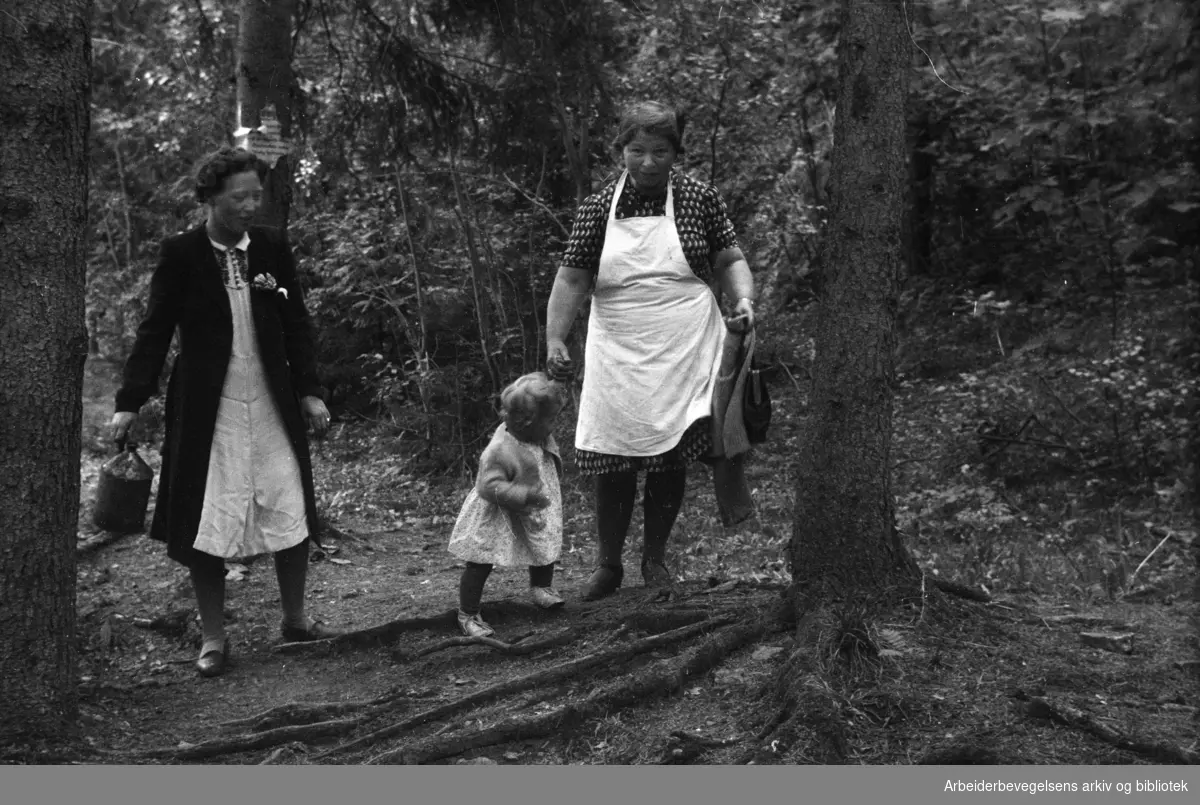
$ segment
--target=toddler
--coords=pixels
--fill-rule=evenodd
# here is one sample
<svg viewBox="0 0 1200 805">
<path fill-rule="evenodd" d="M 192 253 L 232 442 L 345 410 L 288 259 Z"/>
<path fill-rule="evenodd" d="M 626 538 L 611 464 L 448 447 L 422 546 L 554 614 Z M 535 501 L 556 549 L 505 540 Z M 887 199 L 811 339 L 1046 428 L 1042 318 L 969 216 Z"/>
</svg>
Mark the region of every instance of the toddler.
<svg viewBox="0 0 1200 805">
<path fill-rule="evenodd" d="M 481 456 L 475 486 L 467 496 L 454 527 L 448 547 L 451 554 L 467 562 L 460 581 L 458 621 L 463 634 L 473 637 L 492 636 L 493 630 L 479 615 L 484 585 L 494 566 L 528 565 L 533 603 L 546 610 L 563 606 L 564 601 L 552 585 L 555 560 L 560 556 L 562 540 L 562 510 L 559 477 L 562 462 L 552 432 L 555 421 L 565 403 L 565 389 L 540 371 L 520 377 L 502 391 L 500 402 L 504 419 Z"/>
</svg>

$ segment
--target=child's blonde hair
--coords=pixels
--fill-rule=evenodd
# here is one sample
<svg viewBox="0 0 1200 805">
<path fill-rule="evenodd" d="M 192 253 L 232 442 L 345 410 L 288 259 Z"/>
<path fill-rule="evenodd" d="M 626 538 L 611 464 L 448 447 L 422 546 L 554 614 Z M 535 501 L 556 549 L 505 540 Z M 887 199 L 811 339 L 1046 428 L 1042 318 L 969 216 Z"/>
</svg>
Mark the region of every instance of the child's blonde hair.
<svg viewBox="0 0 1200 805">
<path fill-rule="evenodd" d="M 503 415 L 507 421 L 520 427 L 528 426 L 540 417 L 552 411 L 556 413 L 566 404 L 563 384 L 552 380 L 543 372 L 539 371 L 523 375 L 503 389 L 500 395 L 500 403 Z"/>
</svg>

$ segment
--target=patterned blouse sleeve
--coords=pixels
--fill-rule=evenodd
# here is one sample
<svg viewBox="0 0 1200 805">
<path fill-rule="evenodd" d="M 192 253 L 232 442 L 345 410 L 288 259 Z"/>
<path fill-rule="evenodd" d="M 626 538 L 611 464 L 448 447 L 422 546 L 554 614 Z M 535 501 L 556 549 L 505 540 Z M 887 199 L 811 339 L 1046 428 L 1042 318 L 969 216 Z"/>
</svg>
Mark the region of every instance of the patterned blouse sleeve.
<svg viewBox="0 0 1200 805">
<path fill-rule="evenodd" d="M 727 207 L 719 192 L 714 186 L 707 185 L 702 209 L 706 238 L 708 243 L 710 255 L 714 255 L 723 250 L 738 247 L 738 240 L 734 226 L 728 215 Z"/>
<path fill-rule="evenodd" d="M 577 211 L 571 235 L 568 241 L 561 263 L 562 267 L 584 270 L 593 274 L 598 273 L 606 228 L 608 207 L 615 187 L 609 186 L 583 200 Z"/>
</svg>

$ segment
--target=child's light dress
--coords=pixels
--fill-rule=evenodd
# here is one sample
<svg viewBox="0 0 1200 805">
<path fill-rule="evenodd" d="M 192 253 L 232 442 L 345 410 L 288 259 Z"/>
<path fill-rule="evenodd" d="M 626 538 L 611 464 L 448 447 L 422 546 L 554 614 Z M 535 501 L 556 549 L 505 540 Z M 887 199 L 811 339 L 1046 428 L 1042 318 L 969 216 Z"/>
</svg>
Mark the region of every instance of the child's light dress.
<svg viewBox="0 0 1200 805">
<path fill-rule="evenodd" d="M 509 434 L 505 425 L 500 425 L 481 457 L 478 478 L 482 479 L 503 470 L 504 480 L 491 485 L 504 498 L 505 491 L 537 486 L 540 480 L 542 493 L 549 499 L 549 505 L 526 515 L 518 514 L 480 495 L 479 481 L 469 493 L 461 509 L 452 532 L 448 548 L 451 554 L 465 561 L 503 566 L 540 566 L 550 564 L 560 557 L 562 542 L 562 504 L 559 480 L 560 458 L 552 436 L 544 445 L 523 442 Z"/>
</svg>

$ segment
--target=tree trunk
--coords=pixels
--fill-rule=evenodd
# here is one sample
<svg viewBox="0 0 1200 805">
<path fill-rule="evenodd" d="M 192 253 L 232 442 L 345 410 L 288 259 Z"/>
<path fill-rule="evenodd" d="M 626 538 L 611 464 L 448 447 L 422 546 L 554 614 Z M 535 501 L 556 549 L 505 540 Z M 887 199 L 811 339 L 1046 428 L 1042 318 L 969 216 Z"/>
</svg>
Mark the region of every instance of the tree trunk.
<svg viewBox="0 0 1200 805">
<path fill-rule="evenodd" d="M 915 578 L 914 567 L 896 532 L 890 478 L 896 308 L 903 263 L 901 232 L 906 193 L 905 103 L 909 70 L 907 37 L 900 0 L 866 3 L 843 1 L 839 54 L 838 103 L 832 164 L 831 216 L 824 240 L 815 336 L 816 351 L 809 419 L 799 451 L 796 506 L 790 556 L 796 590 L 828 600 L 884 592 Z"/>
<path fill-rule="evenodd" d="M 80 490 L 81 388 L 88 343 L 84 308 L 92 1 L 88 0 L 9 0 L 0 16 L 0 185 L 0 423 L 0 680 L 0 743 L 56 735 L 76 717 L 75 551 Z"/>
<path fill-rule="evenodd" d="M 285 231 L 292 197 L 292 159 L 287 153 L 293 130 L 293 100 L 294 80 L 291 64 L 291 34 L 296 0 L 242 0 L 240 8 L 237 79 L 238 131 L 264 129 L 247 135 L 244 145 L 264 159 L 272 168 L 264 186 L 263 202 L 259 215 L 260 223 Z"/>
</svg>

